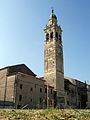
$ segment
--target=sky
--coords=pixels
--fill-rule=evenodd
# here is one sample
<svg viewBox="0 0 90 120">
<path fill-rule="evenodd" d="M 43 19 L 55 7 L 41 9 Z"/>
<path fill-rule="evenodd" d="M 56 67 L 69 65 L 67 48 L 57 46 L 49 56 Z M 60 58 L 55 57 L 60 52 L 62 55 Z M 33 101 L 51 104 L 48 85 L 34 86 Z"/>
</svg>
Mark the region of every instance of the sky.
<svg viewBox="0 0 90 120">
<path fill-rule="evenodd" d="M 65 76 L 67 76 L 80 80 L 84 82 L 85 81 L 90 84 L 90 31 L 90 0 L 0 0 L 0 68 L 12 65 L 21 64 L 26 64 L 33 72 L 39 76 L 43 76 L 44 72 L 44 33 L 43 29 L 44 29 L 48 21 L 49 17 L 51 13 L 51 7 L 53 7 L 56 15 L 58 19 L 58 23 L 61 27 L 63 31 L 63 46 L 64 56 L 63 54 L 64 60 L 64 72 Z"/>
</svg>

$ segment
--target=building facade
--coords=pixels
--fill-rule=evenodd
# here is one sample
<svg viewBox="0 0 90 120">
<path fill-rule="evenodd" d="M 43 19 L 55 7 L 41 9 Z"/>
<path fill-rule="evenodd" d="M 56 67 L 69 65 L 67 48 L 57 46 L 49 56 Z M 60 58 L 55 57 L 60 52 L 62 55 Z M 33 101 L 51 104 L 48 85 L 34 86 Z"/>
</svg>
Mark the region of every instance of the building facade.
<svg viewBox="0 0 90 120">
<path fill-rule="evenodd" d="M 40 78 L 37 77 L 35 73 L 34 73 L 24 64 L 15 65 L 6 67 L 0 69 L 0 107 L 3 108 L 47 108 L 51 107 L 56 108 L 54 107 L 63 108 L 90 108 L 90 86 L 86 82 L 82 82 L 78 80 L 67 77 L 64 77 L 64 73 L 63 56 L 62 34 L 62 28 L 58 25 L 58 21 L 56 15 L 55 16 L 53 9 L 52 12 L 50 16 L 47 24 L 45 28 L 44 29 L 44 77 Z"/>
</svg>

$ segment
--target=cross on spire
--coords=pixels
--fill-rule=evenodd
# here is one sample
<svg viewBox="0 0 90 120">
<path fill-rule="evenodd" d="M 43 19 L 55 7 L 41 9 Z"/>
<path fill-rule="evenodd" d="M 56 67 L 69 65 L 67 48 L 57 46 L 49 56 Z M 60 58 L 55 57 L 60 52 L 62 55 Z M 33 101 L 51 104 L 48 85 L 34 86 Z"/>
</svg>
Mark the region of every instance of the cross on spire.
<svg viewBox="0 0 90 120">
<path fill-rule="evenodd" d="M 55 8 L 51 7 L 52 11 L 52 14 L 54 14 L 54 9 Z"/>
</svg>

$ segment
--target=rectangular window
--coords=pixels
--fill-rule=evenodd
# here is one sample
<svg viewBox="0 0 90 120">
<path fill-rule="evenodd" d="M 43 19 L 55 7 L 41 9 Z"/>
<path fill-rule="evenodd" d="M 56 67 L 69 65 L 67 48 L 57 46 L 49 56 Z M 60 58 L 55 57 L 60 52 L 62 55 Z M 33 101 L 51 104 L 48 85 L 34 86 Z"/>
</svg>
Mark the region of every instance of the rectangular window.
<svg viewBox="0 0 90 120">
<path fill-rule="evenodd" d="M 32 98 L 30 100 L 32 103 Z"/>
<path fill-rule="evenodd" d="M 40 98 L 40 103 L 42 103 L 42 98 Z"/>
<path fill-rule="evenodd" d="M 22 95 L 19 95 L 19 101 L 22 101 Z"/>
<path fill-rule="evenodd" d="M 52 93 L 52 88 L 51 90 L 51 95 Z"/>
<path fill-rule="evenodd" d="M 42 88 L 40 88 L 40 92 L 42 92 Z"/>
<path fill-rule="evenodd" d="M 47 93 L 47 88 L 45 88 L 45 93 Z"/>
<path fill-rule="evenodd" d="M 67 105 L 69 105 L 69 101 L 67 101 Z"/>
<path fill-rule="evenodd" d="M 21 84 L 20 84 L 20 88 L 21 90 L 23 85 Z"/>
<path fill-rule="evenodd" d="M 29 89 L 32 91 L 33 91 L 33 88 Z"/>
</svg>

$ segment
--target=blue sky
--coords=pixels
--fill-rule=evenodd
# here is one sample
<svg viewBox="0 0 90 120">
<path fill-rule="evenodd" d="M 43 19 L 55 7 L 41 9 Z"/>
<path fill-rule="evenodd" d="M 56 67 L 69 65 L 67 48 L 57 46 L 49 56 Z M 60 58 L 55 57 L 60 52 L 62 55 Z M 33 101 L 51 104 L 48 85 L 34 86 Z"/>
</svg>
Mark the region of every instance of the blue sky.
<svg viewBox="0 0 90 120">
<path fill-rule="evenodd" d="M 63 30 L 63 39 L 64 59 L 64 68 L 65 76 L 69 76 L 83 81 L 87 80 L 90 84 L 90 63 L 89 65 L 90 57 L 90 0 L 0 0 L 0 68 L 10 65 L 17 64 L 25 63 L 29 68 L 39 76 L 43 76 L 44 64 L 44 34 L 43 30 L 48 21 L 48 19 L 51 13 L 51 8 L 53 5 L 55 12 L 55 13 L 58 19 L 58 23 L 59 23 Z"/>
</svg>

